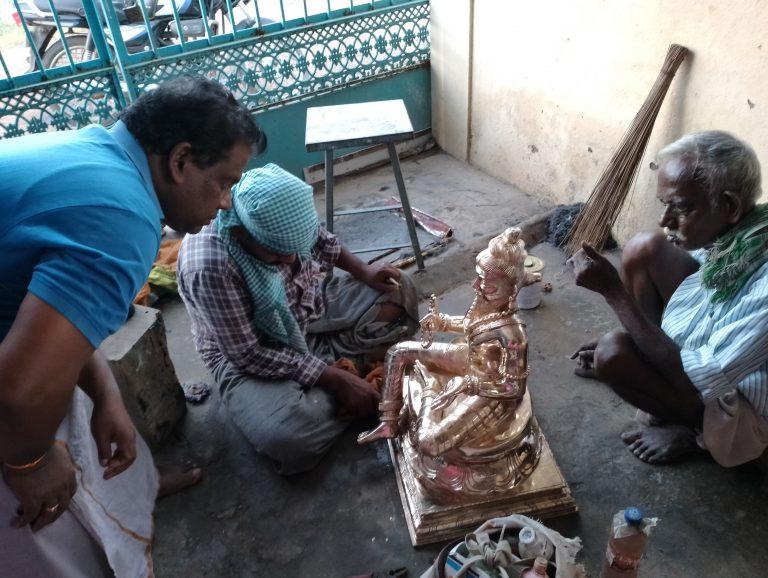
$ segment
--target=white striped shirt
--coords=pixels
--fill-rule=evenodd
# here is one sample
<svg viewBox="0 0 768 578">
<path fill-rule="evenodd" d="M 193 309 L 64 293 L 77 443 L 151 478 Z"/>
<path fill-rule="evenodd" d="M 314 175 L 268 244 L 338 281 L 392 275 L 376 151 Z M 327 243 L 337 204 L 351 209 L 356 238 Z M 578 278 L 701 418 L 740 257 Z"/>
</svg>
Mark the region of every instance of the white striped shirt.
<svg viewBox="0 0 768 578">
<path fill-rule="evenodd" d="M 680 348 L 684 370 L 707 403 L 737 389 L 761 415 L 768 417 L 768 262 L 756 271 L 736 296 L 727 302 L 714 304 L 710 302 L 712 291 L 702 287 L 700 272 L 696 272 L 685 279 L 673 294 L 663 315 L 662 328 Z M 700 261 L 705 257 L 705 252 L 701 250 L 691 254 Z"/>
</svg>

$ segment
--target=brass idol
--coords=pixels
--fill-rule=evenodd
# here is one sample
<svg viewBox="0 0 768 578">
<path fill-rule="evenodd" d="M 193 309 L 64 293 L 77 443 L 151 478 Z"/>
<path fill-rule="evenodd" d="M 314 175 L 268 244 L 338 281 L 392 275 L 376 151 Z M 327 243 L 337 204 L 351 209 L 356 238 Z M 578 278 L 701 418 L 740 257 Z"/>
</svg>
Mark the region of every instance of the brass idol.
<svg viewBox="0 0 768 578">
<path fill-rule="evenodd" d="M 455 316 L 440 313 L 433 295 L 428 314 L 421 320 L 422 342 L 408 341 L 397 344 L 388 351 L 378 427 L 359 436 L 358 443 L 368 443 L 378 439 L 391 439 L 397 442 L 410 471 L 427 496 L 435 503 L 449 504 L 508 491 L 530 476 L 538 464 L 544 441 L 532 412 L 531 401 L 526 385 L 529 369 L 527 356 L 528 342 L 524 326 L 516 314 L 516 295 L 520 287 L 538 281 L 539 274 L 526 273 L 524 265 L 527 254 L 518 228 L 510 228 L 492 239 L 476 259 L 475 298 L 465 315 Z M 433 342 L 434 333 L 459 334 L 452 344 Z"/>
</svg>

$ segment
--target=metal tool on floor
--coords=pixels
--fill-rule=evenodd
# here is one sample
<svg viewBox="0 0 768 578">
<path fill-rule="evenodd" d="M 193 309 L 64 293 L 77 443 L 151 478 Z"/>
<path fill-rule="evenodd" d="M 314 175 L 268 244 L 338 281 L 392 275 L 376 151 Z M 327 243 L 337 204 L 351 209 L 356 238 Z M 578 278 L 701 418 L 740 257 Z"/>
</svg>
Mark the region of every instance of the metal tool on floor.
<svg viewBox="0 0 768 578">
<path fill-rule="evenodd" d="M 414 131 L 403 99 L 308 108 L 305 139 L 307 152 L 324 151 L 325 155 L 326 221 L 326 228 L 333 233 L 333 216 L 351 215 L 402 208 L 411 243 L 392 246 L 377 246 L 354 251 L 358 253 L 376 252 L 412 246 L 418 268 L 423 271 L 424 264 L 413 215 L 402 174 L 395 143 L 413 138 Z M 351 147 L 378 144 L 387 144 L 400 198 L 401 207 L 386 206 L 354 209 L 334 212 L 333 188 L 334 184 L 333 166 L 334 150 Z"/>
</svg>

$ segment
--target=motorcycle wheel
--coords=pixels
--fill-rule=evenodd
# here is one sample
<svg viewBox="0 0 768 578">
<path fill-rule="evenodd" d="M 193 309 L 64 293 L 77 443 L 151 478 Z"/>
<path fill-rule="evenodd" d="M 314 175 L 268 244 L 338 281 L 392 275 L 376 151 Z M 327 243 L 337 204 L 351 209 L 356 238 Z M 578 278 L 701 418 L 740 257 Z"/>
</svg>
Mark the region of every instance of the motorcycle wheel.
<svg viewBox="0 0 768 578">
<path fill-rule="evenodd" d="M 60 39 L 50 44 L 42 55 L 42 61 L 44 66 L 48 69 L 63 66 L 68 66 L 69 62 L 63 42 Z M 66 38 L 74 64 L 83 61 L 85 56 L 85 48 L 87 37 L 84 35 L 67 35 Z"/>
</svg>

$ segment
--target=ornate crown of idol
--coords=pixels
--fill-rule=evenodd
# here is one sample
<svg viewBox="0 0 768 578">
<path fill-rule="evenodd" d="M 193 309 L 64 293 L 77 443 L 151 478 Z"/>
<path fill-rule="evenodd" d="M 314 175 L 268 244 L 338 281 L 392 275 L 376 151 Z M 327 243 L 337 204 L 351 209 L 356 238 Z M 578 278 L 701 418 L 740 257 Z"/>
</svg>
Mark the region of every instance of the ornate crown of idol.
<svg viewBox="0 0 768 578">
<path fill-rule="evenodd" d="M 523 243 L 520 239 L 521 231 L 519 227 L 511 227 L 490 240 L 487 248 L 477 255 L 476 262 L 479 268 L 485 271 L 498 271 L 514 281 L 519 281 L 523 272 L 525 255 Z"/>
</svg>

